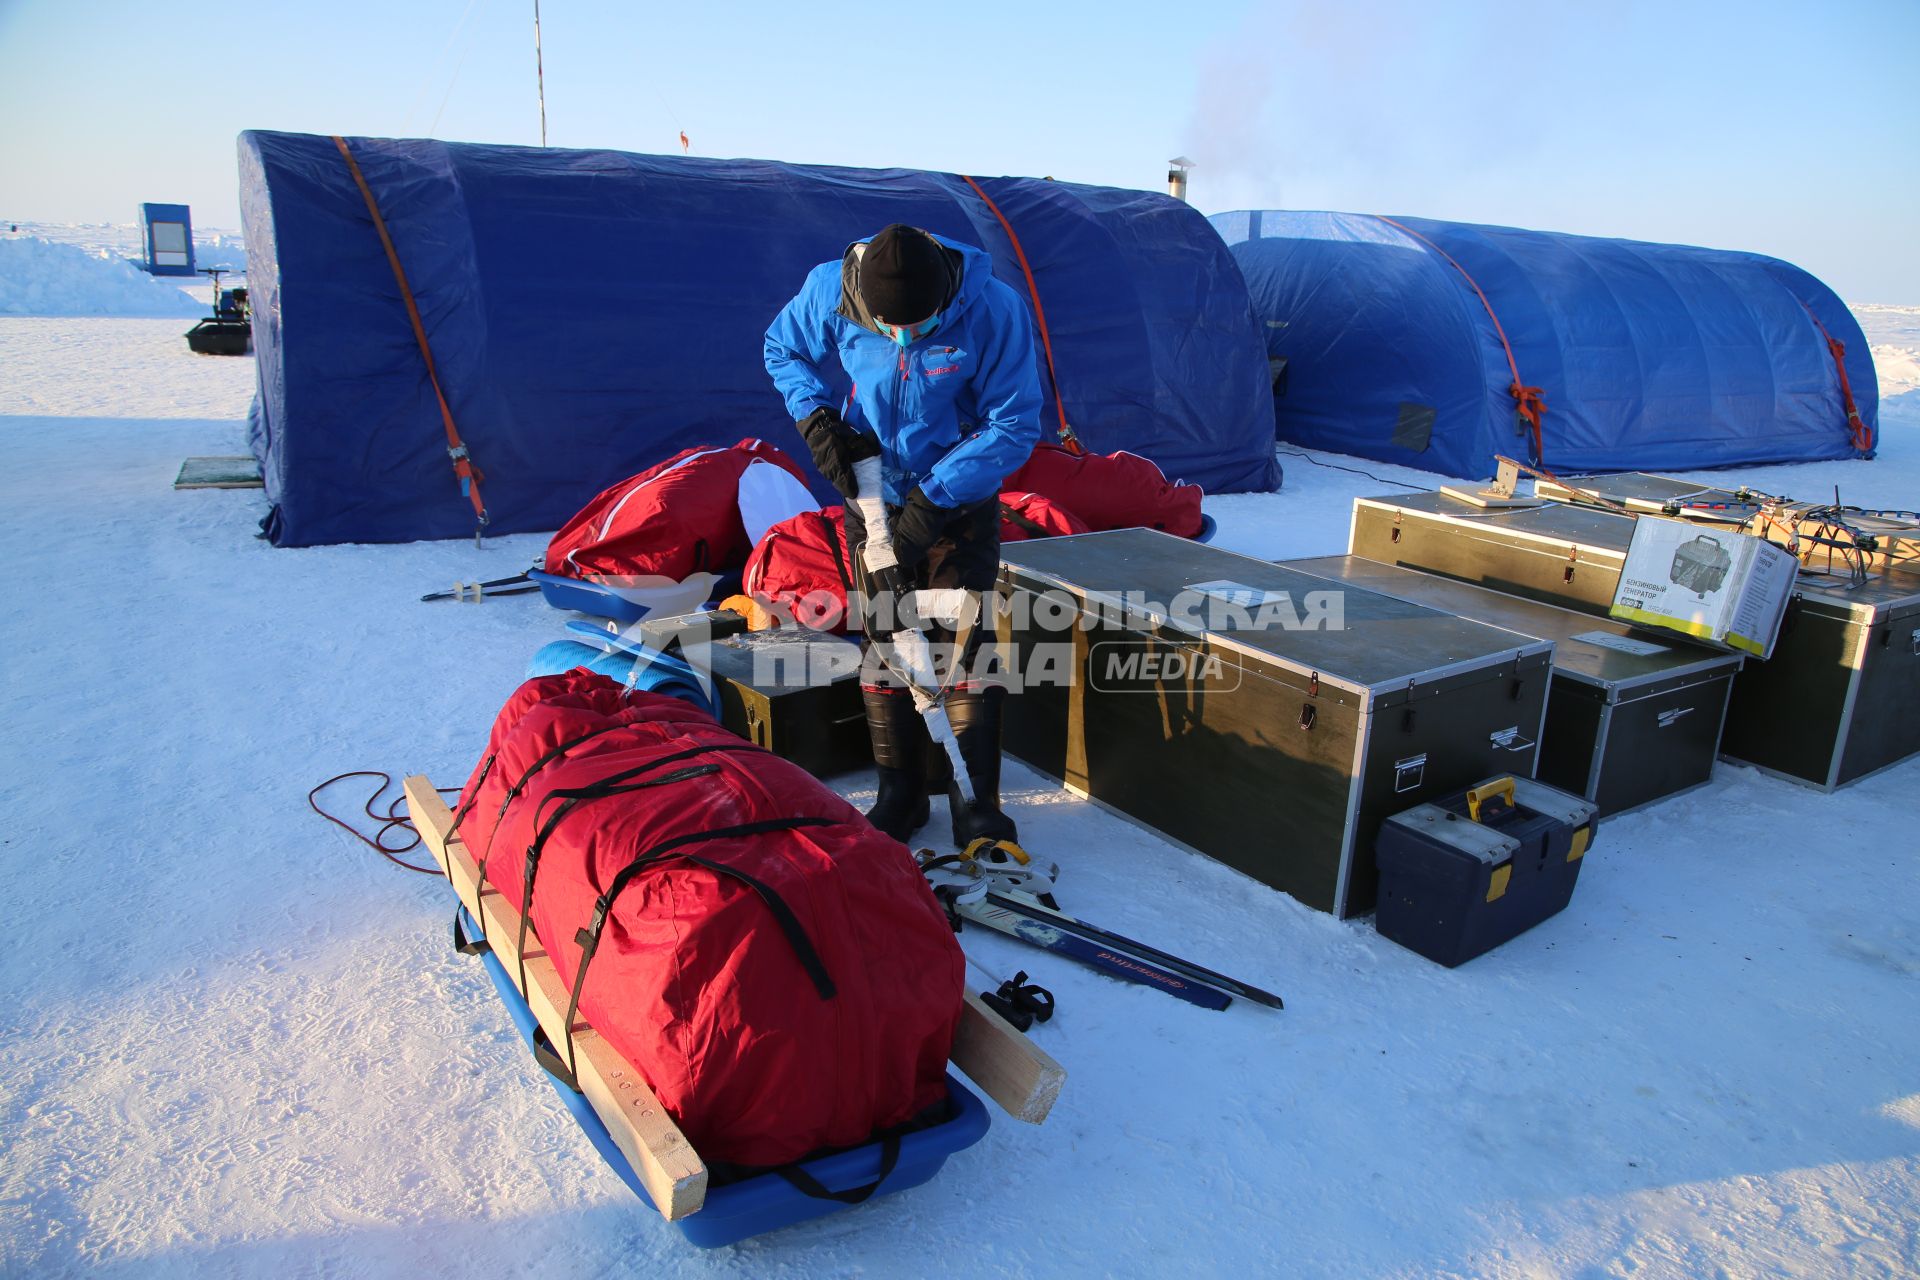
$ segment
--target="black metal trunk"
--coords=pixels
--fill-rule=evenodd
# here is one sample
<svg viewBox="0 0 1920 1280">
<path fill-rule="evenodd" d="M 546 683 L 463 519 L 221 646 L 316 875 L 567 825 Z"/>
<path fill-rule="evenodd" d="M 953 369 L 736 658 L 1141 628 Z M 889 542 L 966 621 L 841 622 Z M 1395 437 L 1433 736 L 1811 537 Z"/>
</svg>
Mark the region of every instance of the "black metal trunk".
<svg viewBox="0 0 1920 1280">
<path fill-rule="evenodd" d="M 1731 686 L 1744 658 L 1675 639 L 1638 637 L 1626 625 L 1421 572 L 1347 555 L 1288 561 L 1288 567 L 1395 596 L 1554 644 L 1553 681 L 1549 692 L 1537 779 L 1595 802 L 1602 815 L 1615 814 L 1705 783 L 1711 777 Z"/>
<path fill-rule="evenodd" d="M 1008 701 L 1006 750 L 1070 788 L 1317 907 L 1346 917 L 1371 911 L 1377 884 L 1372 841 L 1386 816 L 1501 771 L 1531 776 L 1546 692 L 1550 646 L 1425 607 L 1151 531 L 1125 530 L 1011 544 L 1003 549 L 1001 632 L 1017 691 Z M 1297 629 L 1286 622 L 1289 609 L 1306 623 L 1337 598 L 1342 628 Z M 1243 618 L 1212 607 L 1227 598 L 1246 598 Z M 1190 589 L 1211 582 L 1228 595 L 1198 595 Z"/>
</svg>

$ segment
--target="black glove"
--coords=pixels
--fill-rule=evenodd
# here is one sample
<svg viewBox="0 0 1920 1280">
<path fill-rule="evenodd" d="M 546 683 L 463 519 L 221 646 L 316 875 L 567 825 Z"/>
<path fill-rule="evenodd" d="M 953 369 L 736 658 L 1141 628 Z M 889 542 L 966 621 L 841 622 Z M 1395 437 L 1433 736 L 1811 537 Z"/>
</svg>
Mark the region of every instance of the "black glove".
<svg viewBox="0 0 1920 1280">
<path fill-rule="evenodd" d="M 891 533 L 896 559 L 902 567 L 911 570 L 925 560 L 934 543 L 939 540 L 957 513 L 954 509 L 940 507 L 927 498 L 919 487 L 915 487 L 892 522 Z"/>
<path fill-rule="evenodd" d="M 842 496 L 851 499 L 859 493 L 853 470 L 854 463 L 880 454 L 879 442 L 872 436 L 857 432 L 845 423 L 836 410 L 829 406 L 822 406 L 796 424 L 810 450 L 817 469 Z"/>
</svg>

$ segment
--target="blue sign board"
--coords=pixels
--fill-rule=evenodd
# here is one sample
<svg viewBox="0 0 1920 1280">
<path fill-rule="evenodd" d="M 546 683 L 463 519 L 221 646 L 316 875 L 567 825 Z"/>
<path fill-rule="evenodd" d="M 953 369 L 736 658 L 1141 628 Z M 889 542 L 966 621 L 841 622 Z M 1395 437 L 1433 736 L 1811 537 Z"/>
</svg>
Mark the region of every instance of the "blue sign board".
<svg viewBox="0 0 1920 1280">
<path fill-rule="evenodd" d="M 186 205 L 145 203 L 140 207 L 144 246 L 144 268 L 152 274 L 170 276 L 193 276 L 195 272 L 189 209 Z"/>
</svg>

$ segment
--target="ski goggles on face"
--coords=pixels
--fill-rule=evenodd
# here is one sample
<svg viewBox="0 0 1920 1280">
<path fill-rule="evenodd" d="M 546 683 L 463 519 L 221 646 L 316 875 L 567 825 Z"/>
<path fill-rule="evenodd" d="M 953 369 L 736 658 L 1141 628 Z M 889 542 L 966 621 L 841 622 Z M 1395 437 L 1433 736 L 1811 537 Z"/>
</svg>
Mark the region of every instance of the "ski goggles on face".
<svg viewBox="0 0 1920 1280">
<path fill-rule="evenodd" d="M 904 347 L 912 342 L 929 335 L 939 328 L 942 318 L 939 312 L 913 325 L 892 325 L 876 319 L 880 331 L 898 345 Z"/>
</svg>

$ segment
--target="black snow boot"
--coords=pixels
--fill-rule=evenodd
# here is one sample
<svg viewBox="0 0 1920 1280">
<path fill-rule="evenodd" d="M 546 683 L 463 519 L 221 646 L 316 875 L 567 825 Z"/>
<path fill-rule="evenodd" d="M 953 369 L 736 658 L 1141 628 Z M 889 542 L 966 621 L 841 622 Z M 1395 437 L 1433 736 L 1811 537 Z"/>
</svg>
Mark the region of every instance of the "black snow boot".
<svg viewBox="0 0 1920 1280">
<path fill-rule="evenodd" d="M 954 845 L 962 851 L 980 838 L 1017 841 L 1016 823 L 999 808 L 1002 716 L 1007 689 L 990 685 L 984 688 L 952 691 L 944 703 L 975 796 L 971 806 L 966 802 L 957 783 L 948 789 Z"/>
<path fill-rule="evenodd" d="M 863 698 L 878 779 L 877 797 L 867 816 L 873 827 L 904 843 L 929 820 L 929 803 L 926 782 L 926 730 L 908 691 L 864 687 Z"/>
</svg>

